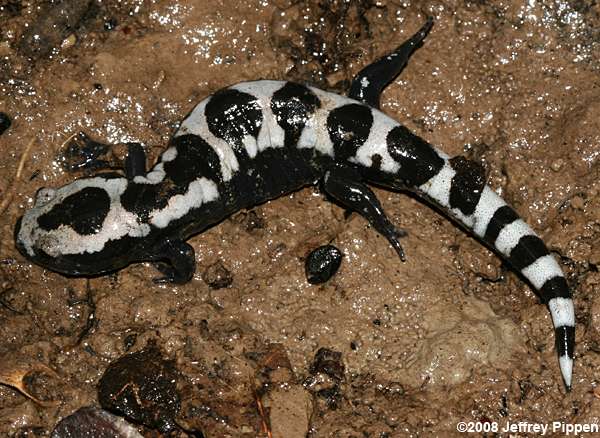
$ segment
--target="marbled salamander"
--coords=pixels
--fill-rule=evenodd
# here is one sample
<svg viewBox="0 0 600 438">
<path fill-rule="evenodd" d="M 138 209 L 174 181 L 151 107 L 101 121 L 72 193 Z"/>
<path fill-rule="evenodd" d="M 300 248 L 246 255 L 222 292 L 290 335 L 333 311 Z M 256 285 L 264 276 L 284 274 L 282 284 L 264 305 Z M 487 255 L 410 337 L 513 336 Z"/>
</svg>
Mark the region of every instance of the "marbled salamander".
<svg viewBox="0 0 600 438">
<path fill-rule="evenodd" d="M 398 240 L 404 233 L 391 224 L 367 182 L 395 190 L 409 190 L 442 207 L 452 217 L 502 256 L 533 285 L 549 308 L 554 326 L 561 373 L 568 389 L 571 384 L 575 329 L 575 318 L 571 294 L 561 269 L 542 241 L 524 221 L 486 184 L 482 166 L 461 157 L 451 158 L 378 110 L 381 90 L 401 72 L 411 54 L 429 32 L 432 23 L 429 19 L 420 31 L 390 54 L 363 69 L 352 82 L 348 98 L 297 83 L 265 80 L 241 83 L 222 90 L 199 103 L 182 123 L 156 165 L 146 173 L 144 150 L 138 145 L 131 145 L 125 165 L 125 175 L 107 173 L 77 180 L 58 189 L 41 189 L 36 196 L 35 205 L 18 220 L 15 231 L 16 245 L 25 257 L 40 265 L 67 275 L 96 275 L 117 270 L 133 262 L 153 260 L 164 275 L 159 281 L 185 282 L 191 279 L 195 269 L 194 250 L 184 241 L 239 210 L 250 207 L 320 181 L 326 193 L 347 207 L 362 214 L 377 231 L 387 238 L 403 260 L 404 254 Z"/>
</svg>

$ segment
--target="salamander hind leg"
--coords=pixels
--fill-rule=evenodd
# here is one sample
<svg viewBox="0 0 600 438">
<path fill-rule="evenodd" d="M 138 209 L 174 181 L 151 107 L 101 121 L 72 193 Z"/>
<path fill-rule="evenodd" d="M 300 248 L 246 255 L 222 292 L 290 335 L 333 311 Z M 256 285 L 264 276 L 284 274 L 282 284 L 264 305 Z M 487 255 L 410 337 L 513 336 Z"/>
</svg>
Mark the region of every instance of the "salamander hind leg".
<svg viewBox="0 0 600 438">
<path fill-rule="evenodd" d="M 418 48 L 433 26 L 433 21 L 430 16 L 426 22 L 417 33 L 398 47 L 394 52 L 379 59 L 361 70 L 355 77 L 352 82 L 349 93 L 350 98 L 361 101 L 375 108 L 379 108 L 380 95 L 383 89 L 398 76 L 406 65 L 413 52 Z"/>
<path fill-rule="evenodd" d="M 194 249 L 188 243 L 178 240 L 167 240 L 154 250 L 155 255 L 152 258 L 156 267 L 165 276 L 152 279 L 156 283 L 171 283 L 182 284 L 191 280 L 195 271 L 196 265 Z"/>
<path fill-rule="evenodd" d="M 387 217 L 380 203 L 373 192 L 368 186 L 361 182 L 361 178 L 357 171 L 348 166 L 338 165 L 326 171 L 323 181 L 323 187 L 325 192 L 349 209 L 357 212 L 367 219 L 372 226 L 389 241 L 403 262 L 405 258 L 403 249 L 398 239 L 407 235 L 406 231 L 396 228 Z"/>
</svg>

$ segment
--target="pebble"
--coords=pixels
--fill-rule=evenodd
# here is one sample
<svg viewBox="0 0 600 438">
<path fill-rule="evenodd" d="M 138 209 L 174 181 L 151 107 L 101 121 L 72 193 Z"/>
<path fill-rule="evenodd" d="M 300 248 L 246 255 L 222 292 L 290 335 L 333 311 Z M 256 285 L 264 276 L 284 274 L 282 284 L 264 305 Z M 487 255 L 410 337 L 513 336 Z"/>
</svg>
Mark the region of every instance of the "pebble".
<svg viewBox="0 0 600 438">
<path fill-rule="evenodd" d="M 341 251 L 333 245 L 325 245 L 317 248 L 310 253 L 306 259 L 305 266 L 305 271 L 308 282 L 312 284 L 320 284 L 329 280 L 337 271 L 341 265 L 342 257 Z"/>
</svg>

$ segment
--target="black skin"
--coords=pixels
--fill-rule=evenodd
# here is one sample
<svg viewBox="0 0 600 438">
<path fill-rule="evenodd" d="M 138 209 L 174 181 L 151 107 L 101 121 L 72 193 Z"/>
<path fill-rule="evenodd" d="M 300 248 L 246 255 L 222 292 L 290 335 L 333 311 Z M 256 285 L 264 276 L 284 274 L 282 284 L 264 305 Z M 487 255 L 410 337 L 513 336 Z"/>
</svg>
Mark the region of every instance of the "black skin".
<svg viewBox="0 0 600 438">
<path fill-rule="evenodd" d="M 193 212 L 142 238 L 111 242 L 110 254 L 87 254 L 63 256 L 58 261 L 45 254 L 36 254 L 35 262 L 64 274 L 95 276 L 118 270 L 130 263 L 144 261 L 153 261 L 164 276 L 153 280 L 158 283 L 185 283 L 193 277 L 196 263 L 193 248 L 184 241 L 242 208 L 257 204 L 312 183 L 317 179 L 322 179 L 324 191 L 343 206 L 360 214 L 389 241 L 403 261 L 405 256 L 398 239 L 407 233 L 392 226 L 375 195 L 365 183 L 369 178 L 370 169 L 358 169 L 344 160 L 344 154 L 352 154 L 366 139 L 372 124 L 372 116 L 359 105 L 351 104 L 333 111 L 330 115 L 336 162 L 322 157 L 316 161 L 301 154 L 307 153 L 292 147 L 279 150 L 267 149 L 260 160 L 248 160 L 249 164 L 263 180 L 240 180 L 230 186 L 221 182 L 223 201 L 207 204 L 203 212 Z M 384 57 L 362 70 L 353 80 L 349 97 L 375 108 L 379 107 L 379 97 L 384 87 L 396 78 L 431 28 L 433 22 L 429 18 L 424 26 L 410 39 L 400 46 L 391 55 Z M 214 135 L 234 142 L 243 134 L 258 135 L 252 131 L 262 116 L 260 112 L 254 111 L 251 101 L 245 102 L 246 94 L 224 90 L 213 104 L 245 111 L 236 118 L 249 125 L 232 125 L 222 122 L 221 111 L 212 110 L 209 126 Z M 290 83 L 279 92 L 290 97 L 279 102 L 272 110 L 284 120 L 300 120 L 299 125 L 284 126 L 287 144 L 295 145 L 308 112 L 312 111 L 319 105 L 304 86 Z M 211 154 L 212 150 L 200 140 L 189 137 L 190 144 L 182 145 L 188 148 L 188 161 L 178 162 L 179 158 L 165 165 L 170 176 L 178 189 L 187 187 L 187 178 L 204 175 L 213 180 L 217 178 L 215 157 L 203 156 L 207 163 L 191 160 L 193 151 Z M 146 174 L 146 156 L 143 147 L 136 143 L 129 143 L 128 155 L 123 165 L 125 176 L 129 181 Z M 149 195 L 152 200 L 167 201 L 172 195 L 152 192 L 156 187 L 141 187 L 131 184 L 135 194 L 129 201 L 140 215 L 148 206 L 145 200 Z M 275 187 L 264 177 L 269 177 L 269 172 L 261 172 L 262 167 L 271 165 L 273 159 L 278 167 L 276 171 L 291 178 L 285 187 Z M 99 159 L 106 151 L 97 145 L 81 151 L 84 164 L 102 168 L 103 162 Z M 401 141 L 397 150 L 401 159 L 418 162 L 421 154 L 405 148 L 415 142 L 409 139 L 408 143 Z M 349 130 L 354 134 L 350 140 L 343 136 L 337 138 L 334 134 Z M 365 113 L 365 117 L 356 119 L 355 113 L 358 109 Z M 187 136 L 174 138 L 173 145 Z M 268 155 L 280 153 L 295 154 L 286 156 Z M 20 220 L 14 231 L 18 234 Z M 392 181 L 389 186 L 397 185 L 398 181 Z M 244 156 L 238 156 L 239 161 L 244 162 Z M 22 248 L 17 244 L 22 253 L 27 257 Z M 393 157 L 396 149 L 390 151 Z"/>
</svg>

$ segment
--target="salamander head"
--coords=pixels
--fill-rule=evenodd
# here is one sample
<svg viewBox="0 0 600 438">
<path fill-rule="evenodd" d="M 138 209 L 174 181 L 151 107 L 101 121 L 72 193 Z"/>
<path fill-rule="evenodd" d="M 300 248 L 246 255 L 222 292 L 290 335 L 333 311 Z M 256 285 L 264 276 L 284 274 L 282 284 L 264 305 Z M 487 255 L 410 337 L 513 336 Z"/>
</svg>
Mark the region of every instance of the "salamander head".
<svg viewBox="0 0 600 438">
<path fill-rule="evenodd" d="M 38 191 L 33 207 L 18 220 L 15 229 L 15 243 L 20 252 L 27 258 L 35 263 L 55 271 L 70 275 L 93 275 L 117 269 L 126 265 L 131 261 L 133 247 L 137 238 L 147 235 L 150 230 L 149 226 L 141 222 L 136 214 L 125 210 L 121 204 L 120 198 L 127 187 L 128 181 L 120 176 L 108 174 L 89 178 L 80 179 L 57 189 L 43 188 Z"/>
</svg>

